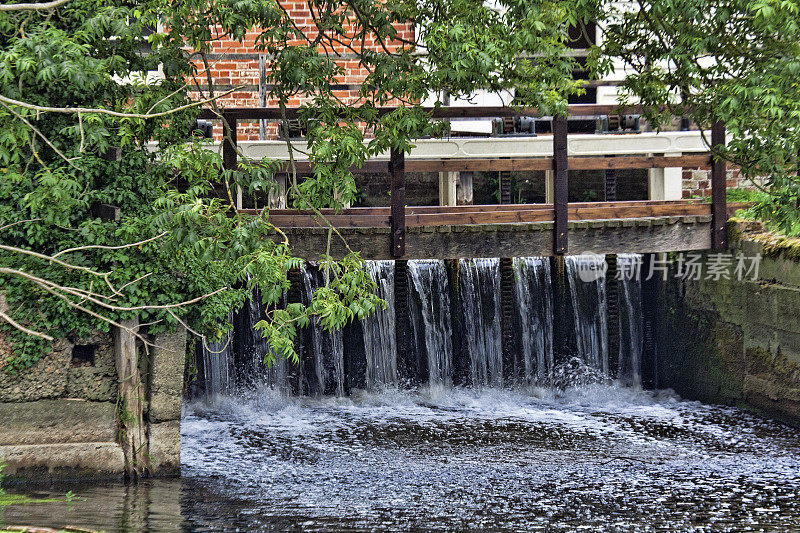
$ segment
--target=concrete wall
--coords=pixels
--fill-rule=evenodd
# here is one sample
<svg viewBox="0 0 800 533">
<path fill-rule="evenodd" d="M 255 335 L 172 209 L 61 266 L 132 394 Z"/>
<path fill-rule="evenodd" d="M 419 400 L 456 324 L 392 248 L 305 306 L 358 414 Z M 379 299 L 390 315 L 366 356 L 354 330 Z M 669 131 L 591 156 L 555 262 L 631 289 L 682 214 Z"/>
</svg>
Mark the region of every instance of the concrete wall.
<svg viewBox="0 0 800 533">
<path fill-rule="evenodd" d="M 6 462 L 3 473 L 12 477 L 27 479 L 57 477 L 121 477 L 126 470 L 126 458 L 120 443 L 121 434 L 118 412 L 119 383 L 113 337 L 108 333 L 97 333 L 90 338 L 74 341 L 59 339 L 54 342 L 52 351 L 31 368 L 13 376 L 0 369 L 0 462 Z M 180 473 L 180 423 L 187 334 L 181 330 L 171 334 L 161 334 L 151 338 L 156 347 L 146 352 L 140 347 L 137 351 L 146 395 L 143 412 L 148 440 L 151 475 L 170 475 Z M 94 345 L 94 362 L 88 362 L 72 356 L 75 345 Z M 12 346 L 0 335 L 0 365 L 10 355 Z"/>
<path fill-rule="evenodd" d="M 658 386 L 673 388 L 685 397 L 714 402 L 744 406 L 800 426 L 800 239 L 781 239 L 765 232 L 759 223 L 731 221 L 731 251 L 735 263 L 737 253 L 749 258 L 758 254 L 763 256 L 756 280 L 751 275 L 741 282 L 732 275 L 730 279 L 706 279 L 705 269 L 702 280 L 679 280 L 673 277 L 663 287 L 658 345 Z M 706 252 L 704 260 L 707 267 L 710 256 Z"/>
</svg>

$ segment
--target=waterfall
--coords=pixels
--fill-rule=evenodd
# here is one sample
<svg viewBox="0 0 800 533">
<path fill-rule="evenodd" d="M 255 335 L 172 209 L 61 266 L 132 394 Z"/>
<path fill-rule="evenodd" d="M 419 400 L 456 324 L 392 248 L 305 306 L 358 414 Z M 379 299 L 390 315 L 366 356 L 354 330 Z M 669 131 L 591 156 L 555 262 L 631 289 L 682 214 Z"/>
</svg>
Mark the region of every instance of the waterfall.
<svg viewBox="0 0 800 533">
<path fill-rule="evenodd" d="M 317 318 L 299 332 L 297 341 L 302 360 L 300 366 L 279 357 L 269 366 L 263 362 L 271 347 L 254 325 L 264 317 L 264 308 L 258 290 L 228 322 L 236 326 L 228 338 L 198 350 L 198 361 L 208 397 L 266 386 L 287 394 L 344 395 L 348 385 L 374 391 L 397 387 L 401 377 L 440 388 L 463 383 L 477 388 L 506 386 L 510 375 L 520 384 L 562 387 L 615 378 L 626 386 L 641 387 L 643 348 L 642 294 L 639 273 L 642 256 L 637 254 L 618 254 L 618 280 L 605 280 L 606 260 L 600 255 L 566 256 L 565 301 L 555 301 L 550 257 L 513 258 L 513 285 L 501 291 L 501 261 L 495 258 L 463 259 L 451 264 L 441 260 L 407 260 L 408 292 L 408 323 L 397 324 L 395 313 L 399 302 L 395 301 L 396 266 L 394 261 L 367 261 L 365 269 L 376 285 L 377 295 L 388 304 L 345 330 L 325 331 Z M 610 282 L 618 283 L 619 315 L 610 326 L 619 329 L 619 353 L 609 354 L 606 286 Z M 314 264 L 306 264 L 300 273 L 300 300 L 306 305 L 324 284 L 323 274 Z M 513 360 L 504 361 L 501 321 L 501 297 L 513 297 L 514 312 L 510 326 Z M 566 333 L 565 354 L 555 353 L 554 311 L 563 305 Z M 398 361 L 398 326 L 409 344 L 400 348 L 404 358 Z"/>
<path fill-rule="evenodd" d="M 515 279 L 515 298 L 519 316 L 521 335 L 521 346 L 525 372 L 525 381 L 530 384 L 545 384 L 551 381 L 554 363 L 553 352 L 553 308 L 550 260 L 545 257 L 523 257 L 513 259 Z"/>
<path fill-rule="evenodd" d="M 364 341 L 367 367 L 366 378 L 368 390 L 375 390 L 385 386 L 392 386 L 397 384 L 397 351 L 395 326 L 394 261 L 366 261 L 366 268 L 372 279 L 377 284 L 377 296 L 385 301 L 388 306 L 384 309 L 379 307 L 363 321 Z"/>
<path fill-rule="evenodd" d="M 255 289 L 251 296 L 246 302 L 242 311 L 243 315 L 242 325 L 246 331 L 239 333 L 239 342 L 241 353 L 240 359 L 244 368 L 239 370 L 239 384 L 252 388 L 256 388 L 265 380 L 265 370 L 264 359 L 270 348 L 268 343 L 255 326 L 265 315 L 259 291 Z"/>
<path fill-rule="evenodd" d="M 641 388 L 641 365 L 643 345 L 643 320 L 640 271 L 643 257 L 639 254 L 617 254 L 617 263 L 620 281 L 619 320 L 620 341 L 619 346 L 619 378 L 623 383 L 637 388 Z"/>
<path fill-rule="evenodd" d="M 233 350 L 233 332 L 232 329 L 224 340 L 212 342 L 202 343 L 203 374 L 206 398 L 211 400 L 218 395 L 227 394 L 232 391 L 234 380 L 234 365 L 232 360 Z M 232 313 L 228 318 L 228 324 L 232 323 L 233 319 Z"/>
<path fill-rule="evenodd" d="M 314 363 L 314 375 L 317 381 L 318 389 L 321 394 L 335 394 L 343 397 L 345 376 L 344 369 L 344 356 L 343 337 L 341 329 L 326 331 L 320 323 L 318 318 L 313 318 L 311 326 L 311 332 Z M 302 273 L 305 303 L 311 300 L 314 292 L 324 284 L 322 273 L 317 270 L 313 272 L 310 265 L 304 265 Z"/>
<path fill-rule="evenodd" d="M 412 328 L 417 358 L 426 357 L 428 382 L 432 386 L 449 386 L 452 382 L 452 333 L 450 313 L 450 302 L 446 269 L 443 260 L 411 260 L 407 262 L 410 282 L 410 304 Z"/>
<path fill-rule="evenodd" d="M 607 311 L 605 277 L 606 265 L 604 256 L 598 255 L 581 255 L 565 257 L 567 275 L 577 346 L 577 354 L 584 364 L 603 373 L 608 375 L 607 318 Z"/>
<path fill-rule="evenodd" d="M 502 343 L 500 317 L 500 277 L 499 258 L 490 259 L 463 259 L 459 261 L 459 285 L 464 321 L 464 326 L 470 363 L 471 384 L 476 387 L 485 386 L 501 387 L 503 383 Z"/>
</svg>

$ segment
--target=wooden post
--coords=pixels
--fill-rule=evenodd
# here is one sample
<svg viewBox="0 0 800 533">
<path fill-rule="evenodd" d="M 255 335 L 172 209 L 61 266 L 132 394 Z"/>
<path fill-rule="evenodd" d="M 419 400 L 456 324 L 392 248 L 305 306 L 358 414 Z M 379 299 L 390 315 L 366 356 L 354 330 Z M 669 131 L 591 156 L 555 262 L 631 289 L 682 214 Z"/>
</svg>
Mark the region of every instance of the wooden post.
<svg viewBox="0 0 800 533">
<path fill-rule="evenodd" d="M 605 257 L 607 269 L 604 281 L 606 285 L 607 319 L 608 363 L 609 376 L 613 379 L 618 378 L 619 370 L 620 331 L 619 316 L 619 287 L 620 281 L 617 280 L 618 264 L 616 254 L 607 254 Z"/>
<path fill-rule="evenodd" d="M 615 169 L 609 169 L 605 171 L 605 201 L 617 201 L 617 175 Z"/>
<path fill-rule="evenodd" d="M 114 328 L 115 363 L 118 375 L 119 398 L 118 415 L 120 426 L 120 438 L 125 458 L 126 476 L 136 479 L 147 475 L 150 470 L 148 451 L 148 441 L 144 419 L 144 412 L 146 401 L 146 393 L 139 366 L 135 335 L 138 330 L 138 319 L 120 321 L 121 327 Z"/>
<path fill-rule="evenodd" d="M 405 168 L 404 153 L 392 148 L 390 155 L 389 169 L 391 184 L 391 256 L 395 258 L 402 258 L 405 254 Z"/>
<path fill-rule="evenodd" d="M 238 156 L 236 147 L 237 143 L 237 119 L 230 115 L 223 114 L 223 137 L 222 146 L 223 168 L 227 170 L 236 170 L 238 166 Z M 235 204 L 238 209 L 243 208 L 243 195 L 240 187 L 237 184 L 235 190 L 233 191 Z"/>
<path fill-rule="evenodd" d="M 565 117 L 553 116 L 553 160 L 554 182 L 554 253 L 561 256 L 567 252 L 568 242 L 567 238 L 568 228 L 568 168 L 567 145 L 567 121 Z"/>
<path fill-rule="evenodd" d="M 524 375 L 524 371 L 519 373 L 515 361 L 515 354 L 519 352 L 514 345 L 514 293 L 515 281 L 512 258 L 500 258 L 499 264 L 500 274 L 500 308 L 503 383 L 514 383 L 520 374 Z"/>
<path fill-rule="evenodd" d="M 223 168 L 230 170 L 235 170 L 238 165 L 236 144 L 237 146 L 237 119 L 230 115 L 223 113 L 223 144 L 222 148 L 223 164 Z"/>
<path fill-rule="evenodd" d="M 500 195 L 500 204 L 511 204 L 511 177 L 509 173 L 498 172 L 498 176 Z"/>
<path fill-rule="evenodd" d="M 719 250 L 726 249 L 728 244 L 727 231 L 727 204 L 726 195 L 727 191 L 726 176 L 726 161 L 718 156 L 718 151 L 725 147 L 725 126 L 723 122 L 717 120 L 712 127 L 712 153 L 713 157 L 711 174 L 712 202 L 712 249 Z"/>
<path fill-rule="evenodd" d="M 401 382 L 409 382 L 413 380 L 414 374 L 410 358 L 413 348 L 409 345 L 412 341 L 411 334 L 411 325 L 409 319 L 409 294 L 408 265 L 406 260 L 395 261 L 394 285 L 395 301 L 395 327 L 397 354 L 397 365 L 398 377 Z"/>
</svg>

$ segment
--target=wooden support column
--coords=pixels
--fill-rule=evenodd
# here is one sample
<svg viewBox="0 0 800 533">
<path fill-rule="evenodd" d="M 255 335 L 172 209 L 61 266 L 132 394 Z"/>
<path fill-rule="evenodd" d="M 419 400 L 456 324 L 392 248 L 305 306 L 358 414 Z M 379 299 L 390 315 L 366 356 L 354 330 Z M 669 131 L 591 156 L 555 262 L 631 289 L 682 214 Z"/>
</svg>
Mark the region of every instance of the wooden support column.
<svg viewBox="0 0 800 533">
<path fill-rule="evenodd" d="M 394 284 L 395 327 L 397 354 L 397 365 L 398 377 L 401 382 L 411 382 L 415 376 L 412 366 L 411 355 L 414 350 L 411 346 L 412 340 L 411 326 L 409 312 L 409 295 L 408 262 L 402 259 L 395 261 Z"/>
<path fill-rule="evenodd" d="M 554 234 L 553 238 L 554 254 L 559 255 L 566 254 L 568 247 L 568 166 L 567 141 L 567 121 L 565 117 L 555 116 L 553 120 L 553 149 L 554 195 Z"/>
<path fill-rule="evenodd" d="M 644 274 L 641 287 L 643 338 L 641 369 L 642 389 L 655 389 L 658 385 L 657 366 L 657 319 L 656 312 L 659 294 L 659 285 L 664 283 L 663 278 L 655 273 L 650 279 L 646 279 L 652 268 L 653 261 L 657 260 L 656 254 L 644 254 L 641 272 Z"/>
<path fill-rule="evenodd" d="M 405 254 L 405 166 L 404 153 L 393 148 L 390 153 L 389 169 L 391 185 L 391 256 L 395 258 L 402 258 Z"/>
<path fill-rule="evenodd" d="M 119 321 L 121 327 L 114 327 L 115 364 L 118 376 L 119 403 L 118 410 L 120 443 L 124 451 L 126 476 L 134 479 L 147 476 L 150 470 L 147 433 L 144 421 L 144 412 L 146 404 L 146 392 L 139 366 L 135 335 L 138 330 L 138 319 Z"/>
<path fill-rule="evenodd" d="M 718 156 L 719 152 L 725 145 L 726 132 L 724 122 L 716 121 L 712 127 L 712 153 L 713 157 L 711 175 L 712 201 L 712 249 L 717 250 L 726 249 L 728 245 L 727 228 L 727 204 L 726 195 L 727 191 L 726 166 L 725 160 Z"/>
<path fill-rule="evenodd" d="M 609 376 L 613 379 L 617 379 L 619 372 L 620 327 L 619 316 L 619 286 L 620 282 L 617 278 L 618 269 L 617 254 L 607 254 L 605 257 L 607 268 L 605 277 L 606 289 L 607 313 L 608 364 Z"/>
<path fill-rule="evenodd" d="M 498 178 L 500 194 L 500 204 L 511 204 L 511 177 L 509 173 L 505 172 L 498 172 Z"/>
<path fill-rule="evenodd" d="M 553 311 L 553 351 L 554 363 L 558 365 L 568 360 L 570 352 L 569 348 L 570 340 L 574 336 L 569 323 L 569 300 L 566 276 L 566 267 L 564 255 L 550 257 L 551 267 L 551 276 Z"/>
<path fill-rule="evenodd" d="M 230 115 L 223 113 L 223 141 L 222 146 L 223 168 L 227 170 L 234 170 L 238 168 L 237 139 L 237 119 Z M 237 208 L 241 209 L 243 206 L 243 196 L 240 188 L 237 184 L 234 194 L 234 199 Z"/>
<path fill-rule="evenodd" d="M 501 258 L 499 266 L 500 270 L 500 297 L 501 307 L 500 311 L 503 379 L 503 383 L 514 383 L 520 375 L 524 375 L 524 371 L 519 372 L 515 361 L 515 354 L 519 352 L 514 345 L 514 295 L 515 281 L 512 258 Z"/>
<path fill-rule="evenodd" d="M 605 201 L 617 201 L 617 175 L 615 169 L 606 169 L 605 172 Z"/>
<path fill-rule="evenodd" d="M 223 144 L 222 148 L 223 164 L 223 168 L 231 170 L 235 170 L 238 166 L 237 143 L 237 119 L 230 115 L 223 113 Z"/>
</svg>

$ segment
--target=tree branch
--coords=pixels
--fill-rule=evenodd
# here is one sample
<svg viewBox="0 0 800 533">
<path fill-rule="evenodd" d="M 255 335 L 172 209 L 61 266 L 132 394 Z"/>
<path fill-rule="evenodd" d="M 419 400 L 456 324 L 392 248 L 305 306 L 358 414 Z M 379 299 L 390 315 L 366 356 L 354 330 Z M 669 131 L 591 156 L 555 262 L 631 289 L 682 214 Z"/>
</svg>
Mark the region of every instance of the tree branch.
<svg viewBox="0 0 800 533">
<path fill-rule="evenodd" d="M 17 100 L 0 95 L 0 102 L 40 112 L 47 112 L 67 114 L 86 113 L 103 114 L 119 118 L 148 119 L 158 118 L 171 115 L 183 110 L 207 104 L 243 88 L 245 86 L 237 86 L 225 92 L 210 98 L 183 105 L 164 112 L 139 114 L 119 112 L 107 109 L 99 108 L 67 107 L 58 107 L 40 106 Z"/>
<path fill-rule="evenodd" d="M 0 4 L 0 12 L 27 11 L 39 11 L 53 9 L 67 3 L 70 0 L 52 0 L 54 1 L 39 3 L 31 3 L 9 4 Z"/>
<path fill-rule="evenodd" d="M 49 341 L 53 341 L 55 339 L 53 337 L 46 334 L 34 331 L 25 327 L 18 323 L 11 317 L 3 311 L 0 311 L 0 319 L 1 319 L 17 329 L 29 335 L 39 337 Z"/>
</svg>

